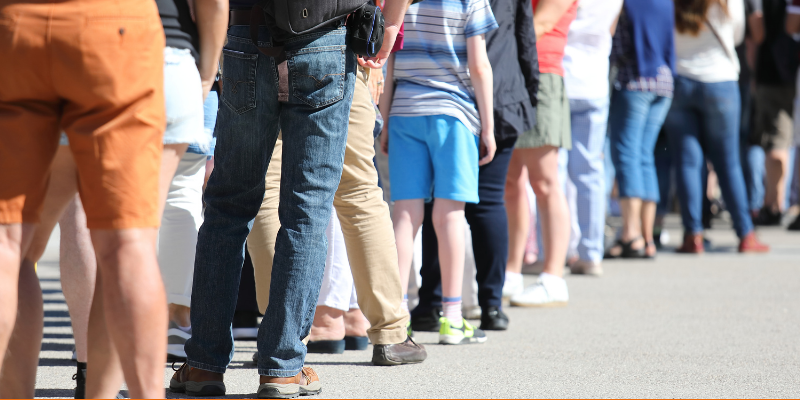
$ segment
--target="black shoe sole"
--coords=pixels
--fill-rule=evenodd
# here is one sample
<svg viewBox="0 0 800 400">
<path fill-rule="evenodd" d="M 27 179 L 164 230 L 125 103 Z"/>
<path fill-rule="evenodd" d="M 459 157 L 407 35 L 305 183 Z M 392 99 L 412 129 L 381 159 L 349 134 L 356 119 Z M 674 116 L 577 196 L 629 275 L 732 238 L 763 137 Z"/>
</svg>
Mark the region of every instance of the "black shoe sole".
<svg viewBox="0 0 800 400">
<path fill-rule="evenodd" d="M 226 388 L 223 382 L 208 383 L 204 385 L 200 386 L 200 388 L 196 390 L 187 388 L 187 383 L 180 383 L 171 378 L 169 387 L 170 391 L 177 393 L 185 393 L 186 395 L 198 397 L 224 396 L 226 392 Z"/>
<path fill-rule="evenodd" d="M 270 388 L 259 390 L 256 397 L 263 399 L 292 399 L 296 398 L 300 396 L 306 396 L 317 395 L 321 393 L 322 389 L 314 391 L 310 391 L 305 389 L 301 387 L 298 392 L 293 393 L 289 394 L 283 394 L 276 388 Z"/>
</svg>

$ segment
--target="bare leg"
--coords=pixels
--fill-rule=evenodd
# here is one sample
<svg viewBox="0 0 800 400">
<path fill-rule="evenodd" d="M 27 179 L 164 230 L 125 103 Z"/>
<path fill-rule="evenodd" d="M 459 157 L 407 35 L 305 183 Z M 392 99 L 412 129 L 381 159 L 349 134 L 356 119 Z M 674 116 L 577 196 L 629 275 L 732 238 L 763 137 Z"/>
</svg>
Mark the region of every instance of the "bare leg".
<svg viewBox="0 0 800 400">
<path fill-rule="evenodd" d="M 432 218 L 439 245 L 439 254 L 442 282 L 442 297 L 461 297 L 464 268 L 465 247 L 464 238 L 465 225 L 464 214 L 465 203 L 446 199 L 437 198 L 434 202 Z"/>
<path fill-rule="evenodd" d="M 370 327 L 370 323 L 359 308 L 354 308 L 344 313 L 345 336 L 352 336 L 363 337 L 367 336 L 367 331 Z"/>
<path fill-rule="evenodd" d="M 87 350 L 88 346 L 87 341 L 89 318 L 95 286 L 97 270 L 97 263 L 88 228 L 86 226 L 86 217 L 79 196 L 74 196 L 72 201 L 67 207 L 59 222 L 61 231 L 60 262 L 62 289 L 69 309 L 78 362 L 88 362 Z"/>
<path fill-rule="evenodd" d="M 0 376 L 0 398 L 33 398 L 35 391 L 36 373 L 43 332 L 43 304 L 41 288 L 32 262 L 25 260 L 22 263 L 19 278 L 18 307 L 14 329 L 8 348 L 5 354 L 3 372 Z"/>
<path fill-rule="evenodd" d="M 424 202 L 421 198 L 411 200 L 399 200 L 395 202 L 393 213 L 394 230 L 397 246 L 401 285 L 404 294 L 407 294 L 410 272 L 413 259 L 414 247 L 414 239 L 417 232 L 423 221 L 424 213 Z"/>
<path fill-rule="evenodd" d="M 655 255 L 656 249 L 653 236 L 657 203 L 650 201 L 643 201 L 641 208 L 641 224 L 642 232 L 645 242 L 648 244 L 646 248 L 646 254 L 651 257 Z"/>
<path fill-rule="evenodd" d="M 513 151 L 506 180 L 505 199 L 509 230 L 509 252 L 506 270 L 510 272 L 521 273 L 526 244 L 530 226 L 530 211 L 528 203 L 526 184 L 528 180 L 528 173 L 521 155 L 518 151 Z"/>
<path fill-rule="evenodd" d="M 308 338 L 313 341 L 328 340 L 341 340 L 345 337 L 344 311 L 326 306 L 317 306 L 311 329 Z"/>
<path fill-rule="evenodd" d="M 102 271 L 97 270 L 95 290 L 93 294 L 93 300 L 90 304 L 91 309 L 87 332 L 87 336 L 92 345 L 88 351 L 87 364 L 86 398 L 115 398 L 124 380 L 123 372 L 120 362 L 119 355 L 111 341 L 106 325 L 102 283 Z"/>
<path fill-rule="evenodd" d="M 104 378 L 98 370 L 103 363 L 103 355 L 98 353 L 95 335 L 101 342 L 104 338 L 96 332 L 103 328 L 99 321 L 104 320 L 105 329 L 119 356 L 126 381 L 132 398 L 164 398 L 163 368 L 166 351 L 167 316 L 166 297 L 157 262 L 154 243 L 155 229 L 151 228 L 118 230 L 92 230 L 91 235 L 98 260 L 98 279 L 95 299 L 90 320 L 90 339 L 92 346 L 89 350 L 89 365 L 87 381 L 87 396 L 104 398 L 115 397 L 117 388 L 92 381 L 98 378 Z M 102 304 L 97 301 L 102 295 Z"/>
<path fill-rule="evenodd" d="M 784 210 L 785 189 L 785 180 L 787 175 L 788 165 L 788 151 L 784 149 L 773 149 L 766 152 L 766 162 L 765 160 L 766 174 L 764 206 L 774 212 L 779 212 Z"/>
<path fill-rule="evenodd" d="M 30 377 L 30 371 L 13 371 L 18 367 L 12 364 L 23 358 L 31 358 L 30 352 L 23 351 L 18 353 L 16 348 L 9 347 L 25 337 L 19 335 L 24 334 L 35 325 L 30 319 L 17 329 L 18 305 L 26 309 L 31 305 L 30 298 L 19 292 L 19 288 L 26 288 L 30 278 L 27 272 L 21 274 L 21 254 L 26 253 L 36 227 L 32 224 L 24 224 L 8 224 L 0 225 L 0 354 L 4 355 L 3 365 L 0 369 L 0 383 L 4 384 L 11 380 L 19 378 L 23 375 L 28 375 L 21 386 L 12 383 L 13 387 L 0 386 L 0 398 L 14 398 L 27 397 L 32 398 L 34 388 L 31 384 Z M 39 329 L 39 341 L 29 340 L 36 343 L 37 354 L 32 357 L 38 361 L 38 349 L 41 344 L 41 329 Z M 29 315 L 24 317 L 38 319 L 41 327 L 42 316 L 40 311 L 38 315 Z M 35 365 L 32 372 L 35 381 Z M 41 292 L 39 291 L 39 300 L 41 304 Z M 18 295 L 23 297 L 22 303 Z M 20 389 L 25 394 L 19 393 Z M 25 385 L 30 387 L 19 387 Z"/>
<path fill-rule="evenodd" d="M 558 148 L 551 146 L 518 150 L 525 161 L 530 177 L 530 182 L 536 196 L 540 222 L 542 227 L 542 237 L 545 255 L 543 272 L 562 278 L 566 260 L 566 256 L 570 235 L 569 212 L 567 202 L 558 178 Z"/>
</svg>

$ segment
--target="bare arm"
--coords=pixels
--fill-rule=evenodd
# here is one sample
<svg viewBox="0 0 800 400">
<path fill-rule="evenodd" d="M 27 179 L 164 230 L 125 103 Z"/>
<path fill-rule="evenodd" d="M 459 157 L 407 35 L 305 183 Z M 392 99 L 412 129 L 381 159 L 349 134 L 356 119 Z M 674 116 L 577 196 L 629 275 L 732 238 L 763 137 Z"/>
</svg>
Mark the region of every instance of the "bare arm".
<svg viewBox="0 0 800 400">
<path fill-rule="evenodd" d="M 538 40 L 545 34 L 551 31 L 576 0 L 540 0 L 534 13 L 534 27 Z"/>
<path fill-rule="evenodd" d="M 228 0 L 187 0 L 194 3 L 193 9 L 198 29 L 200 46 L 199 50 L 200 58 L 198 64 L 203 90 L 203 99 L 207 96 L 213 84 L 217 73 L 220 56 L 226 37 L 228 22 L 229 5 Z"/>
<path fill-rule="evenodd" d="M 800 13 L 796 13 L 788 12 L 786 18 L 786 32 L 790 35 L 794 35 L 800 33 Z"/>
<path fill-rule="evenodd" d="M 392 104 L 394 87 L 393 69 L 394 65 L 395 57 L 393 53 L 388 60 L 387 71 L 384 79 L 385 81 L 383 93 L 380 98 L 379 109 L 384 123 L 381 135 L 381 149 L 384 154 L 388 156 L 388 134 L 389 116 Z"/>
<path fill-rule="evenodd" d="M 759 11 L 758 12 L 754 12 L 750 15 L 747 18 L 749 26 L 749 39 L 756 45 L 760 45 L 763 41 L 765 36 L 765 32 L 763 18 L 763 13 Z"/>
<path fill-rule="evenodd" d="M 487 56 L 486 49 L 485 35 L 482 34 L 473 36 L 467 39 L 467 46 L 468 62 L 470 77 L 474 90 L 481 122 L 481 128 L 480 137 L 481 149 L 479 165 L 484 165 L 488 163 L 493 159 L 496 148 L 494 135 L 493 102 L 493 77 L 492 68 Z"/>
</svg>

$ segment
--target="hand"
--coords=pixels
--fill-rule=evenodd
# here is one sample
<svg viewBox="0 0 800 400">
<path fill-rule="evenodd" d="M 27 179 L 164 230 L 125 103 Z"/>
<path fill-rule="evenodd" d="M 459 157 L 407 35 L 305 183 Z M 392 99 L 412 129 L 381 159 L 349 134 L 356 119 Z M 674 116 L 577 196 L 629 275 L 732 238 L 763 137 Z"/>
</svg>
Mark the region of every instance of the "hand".
<svg viewBox="0 0 800 400">
<path fill-rule="evenodd" d="M 212 79 L 208 80 L 201 80 L 202 89 L 203 97 L 203 101 L 205 101 L 210 92 L 213 85 L 215 81 L 215 79 Z"/>
<path fill-rule="evenodd" d="M 388 129 L 387 125 L 389 124 L 385 122 L 380 137 L 380 144 L 381 150 L 384 155 L 388 156 L 389 145 L 388 134 Z"/>
<path fill-rule="evenodd" d="M 482 131 L 480 137 L 480 155 L 479 166 L 485 165 L 489 163 L 493 160 L 496 150 L 496 144 L 493 129 L 487 131 L 485 130 Z"/>
<path fill-rule="evenodd" d="M 384 91 L 384 80 L 383 71 L 380 69 L 376 69 L 371 71 L 370 77 L 367 85 L 375 105 L 379 104 L 380 97 Z"/>
<path fill-rule="evenodd" d="M 378 54 L 374 57 L 367 57 L 361 65 L 367 68 L 377 69 L 382 68 L 386 61 L 387 61 L 396 40 L 399 30 L 399 26 L 387 26 L 384 35 L 382 46 Z"/>
</svg>

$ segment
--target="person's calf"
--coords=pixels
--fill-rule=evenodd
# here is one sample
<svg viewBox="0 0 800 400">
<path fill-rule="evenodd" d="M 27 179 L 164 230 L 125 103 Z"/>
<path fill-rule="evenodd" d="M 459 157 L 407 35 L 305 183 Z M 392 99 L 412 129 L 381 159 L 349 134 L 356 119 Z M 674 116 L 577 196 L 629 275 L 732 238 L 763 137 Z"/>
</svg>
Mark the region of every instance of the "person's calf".
<svg viewBox="0 0 800 400">
<path fill-rule="evenodd" d="M 43 300 L 38 278 L 34 269 L 33 263 L 29 261 L 23 261 L 20 272 L 18 287 L 18 307 L 15 324 L 8 347 L 12 351 L 7 351 L 3 361 L 2 373 L 0 375 L 0 398 L 33 398 L 35 391 L 36 372 L 38 364 L 38 358 L 41 345 L 43 328 Z"/>
<path fill-rule="evenodd" d="M 98 269 L 103 288 L 104 314 L 109 335 L 119 355 L 126 381 L 133 398 L 159 398 L 164 396 L 162 369 L 167 346 L 167 317 L 166 296 L 155 254 L 154 228 L 120 230 L 93 230 L 92 236 L 98 259 Z M 90 361 L 90 371 L 93 366 Z"/>
<path fill-rule="evenodd" d="M 309 336 L 310 341 L 336 341 L 341 340 L 345 337 L 344 311 L 326 306 L 317 306 Z"/>
<path fill-rule="evenodd" d="M 190 308 L 185 306 L 170 303 L 168 306 L 169 321 L 176 323 L 179 327 L 188 327 L 191 325 L 190 312 Z"/>
</svg>

